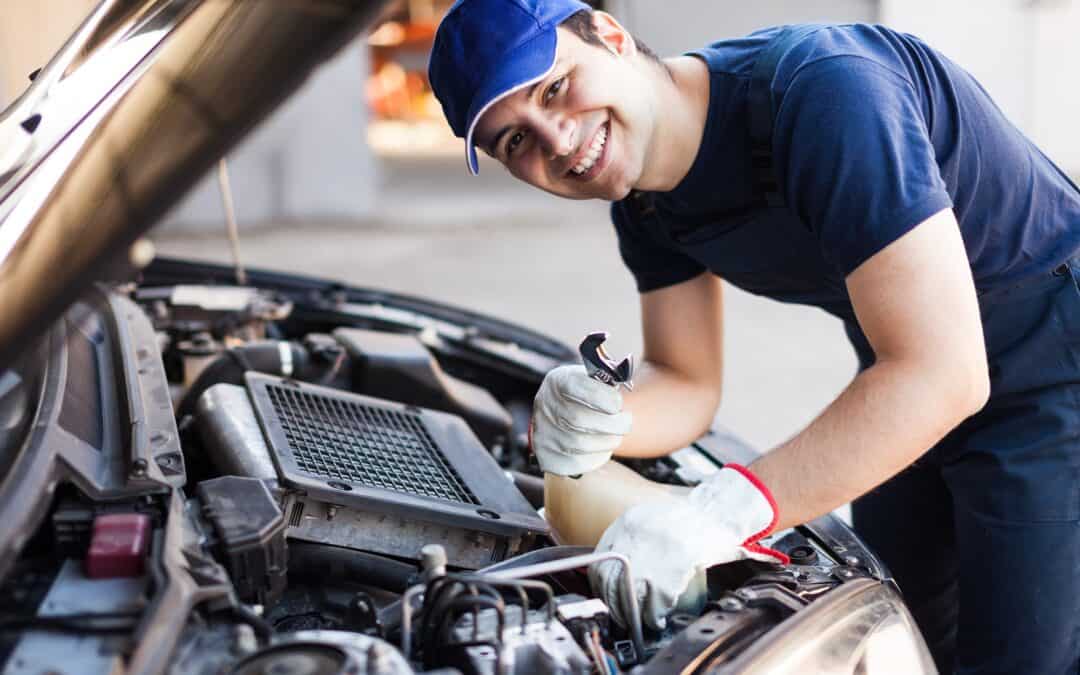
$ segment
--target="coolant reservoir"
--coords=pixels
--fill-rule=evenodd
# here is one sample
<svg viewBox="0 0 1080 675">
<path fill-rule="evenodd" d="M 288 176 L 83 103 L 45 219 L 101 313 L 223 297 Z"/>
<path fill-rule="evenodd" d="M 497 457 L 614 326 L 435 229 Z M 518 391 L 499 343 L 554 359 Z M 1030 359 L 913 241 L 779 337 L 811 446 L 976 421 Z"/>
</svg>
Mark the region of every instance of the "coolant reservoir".
<svg viewBox="0 0 1080 675">
<path fill-rule="evenodd" d="M 655 498 L 686 493 L 690 488 L 661 484 L 646 479 L 619 463 L 610 462 L 576 479 L 545 473 L 545 517 L 556 533 L 560 544 L 595 546 L 608 526 L 627 509 L 636 504 Z"/>
<path fill-rule="evenodd" d="M 545 473 L 545 517 L 555 532 L 557 541 L 562 544 L 595 547 L 608 526 L 625 511 L 636 504 L 652 499 L 685 494 L 692 488 L 662 484 L 648 480 L 621 464 L 610 462 L 576 479 Z M 708 592 L 705 571 L 701 569 L 690 582 L 689 586 L 676 602 L 676 610 L 693 614 L 699 614 L 708 597 Z"/>
</svg>

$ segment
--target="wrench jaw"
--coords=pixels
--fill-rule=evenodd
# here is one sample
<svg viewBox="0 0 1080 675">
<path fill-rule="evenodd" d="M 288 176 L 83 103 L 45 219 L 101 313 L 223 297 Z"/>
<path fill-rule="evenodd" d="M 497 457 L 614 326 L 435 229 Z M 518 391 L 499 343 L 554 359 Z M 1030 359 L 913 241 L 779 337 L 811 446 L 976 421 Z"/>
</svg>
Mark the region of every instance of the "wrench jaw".
<svg viewBox="0 0 1080 675">
<path fill-rule="evenodd" d="M 619 385 L 623 386 L 629 391 L 633 390 L 632 378 L 634 367 L 633 355 L 629 354 L 616 366 L 617 382 Z"/>
<path fill-rule="evenodd" d="M 580 344 L 579 349 L 587 374 L 594 379 L 614 387 L 624 386 L 629 391 L 633 389 L 632 379 L 633 371 L 633 355 L 628 355 L 617 364 L 606 352 L 603 345 L 608 336 L 608 332 L 594 332 L 586 336 Z"/>
</svg>

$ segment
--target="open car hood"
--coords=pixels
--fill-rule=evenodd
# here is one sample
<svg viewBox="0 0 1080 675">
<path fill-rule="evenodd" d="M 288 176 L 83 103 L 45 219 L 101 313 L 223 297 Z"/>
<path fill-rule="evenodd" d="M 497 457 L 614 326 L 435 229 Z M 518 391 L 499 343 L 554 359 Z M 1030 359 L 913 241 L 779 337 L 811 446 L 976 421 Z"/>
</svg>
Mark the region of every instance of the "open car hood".
<svg viewBox="0 0 1080 675">
<path fill-rule="evenodd" d="M 31 87 L 0 115 L 0 295 L 8 305 L 0 318 L 0 369 L 6 368 L 24 345 L 30 344 L 94 279 L 126 277 L 152 257 L 136 241 L 223 155 L 305 81 L 305 77 L 373 20 L 386 0 L 104 0 L 35 79 Z"/>
</svg>

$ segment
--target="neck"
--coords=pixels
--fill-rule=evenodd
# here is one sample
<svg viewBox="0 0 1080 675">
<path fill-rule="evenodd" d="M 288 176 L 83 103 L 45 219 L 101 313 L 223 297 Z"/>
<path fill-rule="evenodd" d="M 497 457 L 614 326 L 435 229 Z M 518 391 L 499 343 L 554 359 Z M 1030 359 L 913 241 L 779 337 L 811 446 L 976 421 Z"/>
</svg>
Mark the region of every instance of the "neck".
<svg viewBox="0 0 1080 675">
<path fill-rule="evenodd" d="M 656 95 L 654 99 L 654 132 L 645 153 L 645 167 L 635 189 L 651 191 L 668 191 L 677 186 L 688 173 L 695 159 L 703 137 L 708 111 L 710 91 L 710 80 L 707 66 L 697 57 L 681 56 L 663 60 L 666 68 L 655 68 L 653 78 Z"/>
</svg>

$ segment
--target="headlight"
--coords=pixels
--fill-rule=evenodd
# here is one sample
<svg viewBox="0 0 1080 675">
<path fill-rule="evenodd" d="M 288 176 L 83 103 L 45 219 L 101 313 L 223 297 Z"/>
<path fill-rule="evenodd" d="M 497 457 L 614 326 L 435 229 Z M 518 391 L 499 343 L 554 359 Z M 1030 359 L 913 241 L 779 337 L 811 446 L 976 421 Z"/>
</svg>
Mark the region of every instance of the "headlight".
<svg viewBox="0 0 1080 675">
<path fill-rule="evenodd" d="M 887 585 L 870 579 L 848 582 L 785 621 L 732 662 L 721 668 L 725 672 L 752 673 L 789 674 L 821 673 L 847 675 L 915 675 L 937 672 L 924 641 L 907 609 L 895 591 Z"/>
</svg>

